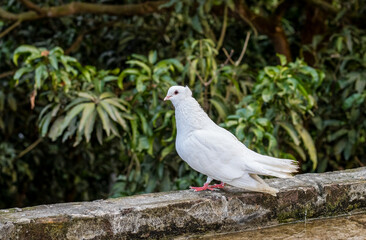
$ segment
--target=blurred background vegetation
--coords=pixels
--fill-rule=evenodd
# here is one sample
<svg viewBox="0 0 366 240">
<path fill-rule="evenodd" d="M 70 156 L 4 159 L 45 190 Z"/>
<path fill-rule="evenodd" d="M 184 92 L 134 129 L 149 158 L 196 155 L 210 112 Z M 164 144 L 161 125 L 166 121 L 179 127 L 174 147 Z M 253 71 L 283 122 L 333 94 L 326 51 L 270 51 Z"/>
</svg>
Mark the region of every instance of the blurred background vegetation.
<svg viewBox="0 0 366 240">
<path fill-rule="evenodd" d="M 173 105 L 162 101 L 169 87 L 176 84 L 188 85 L 205 110 L 215 122 L 231 131 L 248 146 L 256 151 L 274 156 L 297 159 L 302 172 L 322 172 L 362 166 L 366 165 L 366 5 L 364 0 L 341 1 L 337 0 L 259 0 L 201 0 L 131 1 L 97 0 L 81 2 L 66 0 L 7 0 L 0 3 L 0 208 L 17 207 L 48 203 L 89 200 L 150 192 L 183 189 L 204 183 L 203 176 L 190 169 L 176 154 L 174 144 L 176 130 Z"/>
</svg>

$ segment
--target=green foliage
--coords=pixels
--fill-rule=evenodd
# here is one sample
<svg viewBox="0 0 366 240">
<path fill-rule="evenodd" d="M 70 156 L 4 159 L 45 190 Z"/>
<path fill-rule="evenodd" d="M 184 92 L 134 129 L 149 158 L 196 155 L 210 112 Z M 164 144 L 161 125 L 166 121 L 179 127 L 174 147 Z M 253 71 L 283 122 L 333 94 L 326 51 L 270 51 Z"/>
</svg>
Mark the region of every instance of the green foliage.
<svg viewBox="0 0 366 240">
<path fill-rule="evenodd" d="M 147 57 L 135 54 L 132 59 L 126 62 L 130 67 L 125 69 L 120 73 L 120 69 L 108 70 L 98 70 L 90 66 L 83 66 L 75 59 L 64 55 L 59 46 L 50 51 L 29 46 L 20 46 L 14 52 L 14 63 L 18 65 L 19 56 L 24 56 L 22 67 L 16 73 L 14 78 L 17 83 L 28 82 L 24 79 L 34 79 L 35 83 L 28 81 L 30 88 L 34 83 L 34 90 L 43 89 L 48 104 L 42 107 L 38 117 L 39 132 L 42 137 L 48 137 L 53 141 L 61 138 L 63 142 L 73 138 L 75 147 L 84 139 L 86 143 L 92 142 L 92 135 L 95 135 L 99 144 L 110 141 L 117 136 L 123 144 L 119 150 L 127 154 L 121 158 L 132 158 L 136 164 L 135 168 L 130 164 L 128 170 L 128 178 L 121 176 L 117 179 L 134 183 L 130 186 L 125 184 L 126 189 L 120 189 L 126 196 L 146 188 L 144 191 L 152 191 L 158 188 L 165 190 L 170 189 L 171 181 L 167 174 L 160 178 L 162 186 L 156 184 L 160 181 L 150 179 L 155 175 L 152 171 L 164 172 L 165 165 L 161 163 L 157 169 L 148 168 L 143 175 L 140 165 L 146 165 L 145 161 L 156 159 L 161 162 L 174 151 L 173 135 L 168 135 L 166 129 L 172 129 L 175 133 L 175 125 L 171 122 L 173 111 L 161 105 L 160 101 L 170 86 L 176 84 L 173 78 L 183 70 L 182 64 L 177 59 L 167 59 L 157 62 L 157 51 L 151 51 Z M 68 80 L 61 83 L 57 80 L 60 76 Z M 129 90 L 125 90 L 124 85 L 130 85 Z M 137 182 L 142 183 L 137 190 Z"/>
<path fill-rule="evenodd" d="M 170 104 L 162 101 L 168 88 L 174 84 L 189 85 L 195 97 L 214 121 L 230 130 L 249 147 L 264 154 L 297 159 L 303 172 L 321 172 L 365 165 L 366 118 L 365 69 L 365 33 L 361 20 L 366 8 L 356 1 L 333 1 L 331 9 L 343 9 L 339 13 L 329 12 L 310 2 L 304 7 L 296 1 L 245 1 L 254 17 L 246 20 L 238 17 L 238 1 L 206 0 L 202 1 L 172 0 L 160 7 L 162 11 L 142 16 L 120 17 L 105 15 L 81 14 L 23 22 L 0 39 L 0 208 L 67 201 L 76 201 L 123 196 L 147 192 L 186 189 L 191 185 L 200 185 L 205 181 L 203 176 L 188 167 L 176 154 L 174 145 L 175 133 L 174 111 Z M 274 35 L 262 33 L 273 30 L 251 23 L 259 19 L 270 26 L 275 13 L 280 13 L 279 27 L 283 27 L 293 58 L 305 59 L 287 63 L 282 55 L 276 57 Z M 9 1 L 0 7 L 15 14 L 29 10 L 19 1 Z M 3 33 L 12 25 L 11 21 L 0 20 L 0 32 Z M 40 7 L 61 5 L 62 3 L 34 0 Z M 135 3 L 135 1 L 118 2 L 111 0 L 109 4 Z M 249 43 L 245 39 L 246 33 L 251 33 Z M 315 18 L 310 12 L 319 11 Z"/>
<path fill-rule="evenodd" d="M 76 59 L 65 55 L 62 49 L 57 47 L 49 51 L 44 48 L 37 48 L 33 46 L 26 45 L 22 45 L 15 50 L 13 57 L 13 62 L 17 67 L 20 56 L 24 58 L 24 64 L 14 73 L 15 85 L 19 84 L 19 79 L 24 75 L 30 73 L 34 76 L 32 83 L 35 90 L 43 89 L 44 90 L 52 89 L 55 90 L 61 85 L 67 92 L 71 85 L 71 80 L 79 74 L 76 68 L 81 68 L 80 64 L 77 63 Z"/>
<path fill-rule="evenodd" d="M 312 120 L 317 132 L 316 139 L 318 148 L 319 156 L 322 162 L 320 171 L 324 171 L 328 164 L 336 168 L 343 167 L 347 168 L 358 166 L 365 154 L 366 134 L 366 84 L 365 59 L 366 43 L 364 35 L 366 31 L 351 26 L 343 28 L 339 33 L 332 34 L 329 41 L 320 45 L 319 36 L 314 39 L 312 45 L 304 46 L 304 50 L 308 52 L 314 53 L 313 49 L 317 48 L 321 49 L 313 56 L 316 60 L 316 66 L 325 70 L 326 77 L 319 92 L 319 108 Z"/>
<path fill-rule="evenodd" d="M 109 83 L 117 80 L 118 69 L 108 71 L 104 70 L 98 71 L 93 67 L 88 66 L 84 67 L 74 58 L 64 55 L 63 50 L 57 47 L 49 51 L 45 49 L 40 49 L 30 46 L 25 45 L 15 49 L 13 61 L 17 66 L 19 57 L 24 56 L 24 61 L 23 66 L 13 75 L 17 85 L 20 79 L 27 79 L 31 78 L 30 84 L 34 84 L 34 91 L 41 89 L 46 92 L 49 103 L 45 106 L 40 113 L 38 118 L 40 134 L 44 138 L 47 134 L 53 141 L 62 136 L 63 142 L 76 134 L 74 146 L 78 145 L 84 136 L 87 142 L 91 140 L 91 135 L 94 131 L 101 145 L 103 141 L 103 129 L 107 136 L 114 136 L 121 137 L 116 126 L 120 127 L 127 132 L 129 128 L 126 120 L 134 118 L 130 115 L 129 105 L 126 101 L 116 96 L 113 92 L 105 91 L 114 87 Z M 28 72 L 27 76 L 21 77 Z"/>
<path fill-rule="evenodd" d="M 282 65 L 274 66 L 268 66 L 259 72 L 257 80 L 253 87 L 251 94 L 246 96 L 236 107 L 236 114 L 228 116 L 227 120 L 223 126 L 228 128 L 242 141 L 248 146 L 264 154 L 298 159 L 307 160 L 305 153 L 307 151 L 311 161 L 313 162 L 313 170 L 317 165 L 317 153 L 313 139 L 304 125 L 306 118 L 314 115 L 312 111 L 316 106 L 316 90 L 321 84 L 324 77 L 323 73 L 308 66 L 301 60 L 287 64 L 284 56 L 279 56 Z M 280 155 L 279 148 L 279 144 L 282 150 Z"/>
</svg>

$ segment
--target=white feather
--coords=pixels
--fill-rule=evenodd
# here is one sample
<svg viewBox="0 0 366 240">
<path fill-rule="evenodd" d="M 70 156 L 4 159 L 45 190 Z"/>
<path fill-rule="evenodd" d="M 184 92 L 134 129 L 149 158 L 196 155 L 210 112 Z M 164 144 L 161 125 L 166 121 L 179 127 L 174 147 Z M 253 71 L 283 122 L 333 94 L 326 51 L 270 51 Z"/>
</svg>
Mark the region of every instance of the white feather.
<svg viewBox="0 0 366 240">
<path fill-rule="evenodd" d="M 192 97 L 192 93 L 188 87 L 174 86 L 169 89 L 166 100 L 171 100 L 175 108 L 175 113 L 177 128 L 176 149 L 180 157 L 190 165 L 195 170 L 212 178 L 234 186 L 254 191 L 264 192 L 275 195 L 279 190 L 269 187 L 258 175 L 266 175 L 284 178 L 293 176 L 290 174 L 297 171 L 297 166 L 295 161 L 286 159 L 280 159 L 259 154 L 249 149 L 232 134 L 228 131 L 215 124 L 202 109 L 197 101 Z"/>
</svg>

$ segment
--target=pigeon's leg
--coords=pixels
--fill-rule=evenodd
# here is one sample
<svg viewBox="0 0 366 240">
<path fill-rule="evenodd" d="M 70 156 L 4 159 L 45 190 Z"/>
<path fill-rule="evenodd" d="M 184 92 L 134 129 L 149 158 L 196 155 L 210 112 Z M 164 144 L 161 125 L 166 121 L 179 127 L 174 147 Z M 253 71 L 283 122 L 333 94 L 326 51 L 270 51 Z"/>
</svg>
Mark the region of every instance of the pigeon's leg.
<svg viewBox="0 0 366 240">
<path fill-rule="evenodd" d="M 202 187 L 194 187 L 190 186 L 190 189 L 192 189 L 197 192 L 198 191 L 209 190 L 213 190 L 215 189 L 210 186 L 209 185 L 209 184 L 213 179 L 209 177 L 208 177 L 206 182 L 205 183 Z"/>
<path fill-rule="evenodd" d="M 219 183 L 221 184 L 210 185 L 207 187 L 212 188 L 224 188 L 225 184 L 224 182 Z"/>
</svg>

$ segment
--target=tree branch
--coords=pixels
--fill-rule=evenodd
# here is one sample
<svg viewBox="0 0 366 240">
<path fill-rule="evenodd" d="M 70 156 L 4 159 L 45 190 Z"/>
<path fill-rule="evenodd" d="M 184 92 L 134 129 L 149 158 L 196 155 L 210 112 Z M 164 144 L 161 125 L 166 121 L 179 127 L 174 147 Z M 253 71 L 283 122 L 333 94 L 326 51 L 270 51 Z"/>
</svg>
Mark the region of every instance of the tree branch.
<svg viewBox="0 0 366 240">
<path fill-rule="evenodd" d="M 41 142 L 42 142 L 43 138 L 41 137 L 38 139 L 26 148 L 26 149 L 19 153 L 17 157 L 15 158 L 18 159 L 22 157 L 26 154 L 32 150 Z"/>
<path fill-rule="evenodd" d="M 248 30 L 246 37 L 243 47 L 243 48 L 239 57 L 237 61 L 235 62 L 235 66 L 238 66 L 241 62 L 243 58 L 247 48 L 250 36 L 250 32 Z"/>
<path fill-rule="evenodd" d="M 307 0 L 305 1 L 311 4 L 321 8 L 328 12 L 330 12 L 334 14 L 338 13 L 341 10 L 339 9 L 338 9 L 327 2 L 320 0 Z"/>
<path fill-rule="evenodd" d="M 65 49 L 65 54 L 67 55 L 77 50 L 82 42 L 85 36 L 86 35 L 101 28 L 106 27 L 112 26 L 118 22 L 119 21 L 115 20 L 113 21 L 107 22 L 99 25 L 88 30 L 83 31 L 78 35 L 76 39 L 72 44 L 66 51 Z"/>
<path fill-rule="evenodd" d="M 89 3 L 81 2 L 74 2 L 67 4 L 54 7 L 44 7 L 40 8 L 31 2 L 33 8 L 36 6 L 38 12 L 39 10 L 43 14 L 39 14 L 35 11 L 31 11 L 15 14 L 9 12 L 1 8 L 0 9 L 0 19 L 9 20 L 15 20 L 30 21 L 39 19 L 44 18 L 54 18 L 66 16 L 70 15 L 89 14 L 105 14 L 119 16 L 125 16 L 144 15 L 156 12 L 161 12 L 166 10 L 168 8 L 160 8 L 160 4 L 161 5 L 168 1 L 165 0 L 161 1 L 148 1 L 143 3 L 137 4 L 116 5 L 100 4 Z M 28 3 L 28 7 L 30 2 L 26 0 L 21 0 Z"/>
<path fill-rule="evenodd" d="M 282 4 L 279 5 L 280 9 L 274 13 L 280 15 L 274 15 L 268 18 L 258 15 L 252 12 L 246 4 L 244 0 L 241 0 L 236 2 L 236 11 L 239 16 L 250 25 L 254 27 L 255 30 L 259 32 L 268 36 L 272 40 L 276 52 L 285 55 L 288 61 L 292 60 L 289 44 L 283 28 L 281 24 L 281 17 L 284 13 L 284 5 L 287 5 L 286 1 Z"/>
<path fill-rule="evenodd" d="M 23 4 L 29 9 L 34 11 L 41 15 L 45 13 L 42 8 L 39 7 L 39 6 L 28 0 L 20 0 L 22 3 Z"/>
<path fill-rule="evenodd" d="M 0 38 L 1 38 L 3 37 L 14 29 L 21 24 L 22 20 L 18 19 L 20 20 L 18 20 L 8 28 L 7 29 L 0 33 Z"/>
<path fill-rule="evenodd" d="M 227 5 L 225 5 L 224 12 L 223 24 L 222 27 L 220 37 L 217 44 L 216 49 L 217 50 L 219 50 L 221 47 L 223 43 L 225 37 L 227 25 L 227 21 L 228 9 Z"/>
<path fill-rule="evenodd" d="M 14 70 L 12 71 L 4 72 L 0 74 L 0 79 L 14 75 L 14 73 L 17 71 Z"/>
<path fill-rule="evenodd" d="M 252 15 L 254 14 L 249 10 L 249 9 L 247 5 L 245 4 L 244 0 L 240 0 L 236 5 L 237 5 L 236 11 L 241 19 L 247 23 L 252 29 L 253 31 L 255 36 L 258 36 L 258 33 L 257 26 L 254 25 L 253 20 L 257 17 Z"/>
</svg>

